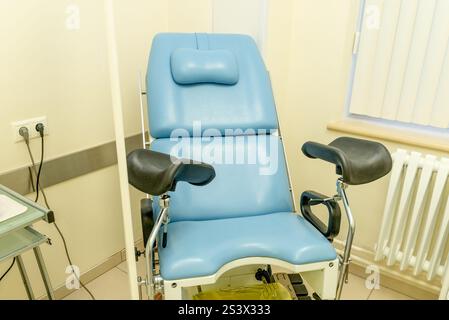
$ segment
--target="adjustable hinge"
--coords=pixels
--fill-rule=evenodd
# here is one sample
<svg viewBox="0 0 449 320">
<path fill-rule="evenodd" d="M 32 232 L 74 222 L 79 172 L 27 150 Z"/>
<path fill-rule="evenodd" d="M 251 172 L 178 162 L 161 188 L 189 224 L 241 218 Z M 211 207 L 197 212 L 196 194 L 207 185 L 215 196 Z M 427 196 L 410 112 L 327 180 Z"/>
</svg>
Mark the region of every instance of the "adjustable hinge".
<svg viewBox="0 0 449 320">
<path fill-rule="evenodd" d="M 310 205 L 322 204 L 331 201 L 336 201 L 336 202 L 341 200 L 341 198 L 338 194 L 331 197 L 325 198 L 313 198 L 309 200 Z"/>
<path fill-rule="evenodd" d="M 360 41 L 360 32 L 358 31 L 356 32 L 355 32 L 354 36 L 353 47 L 352 51 L 353 55 L 356 55 L 358 53 Z"/>
</svg>

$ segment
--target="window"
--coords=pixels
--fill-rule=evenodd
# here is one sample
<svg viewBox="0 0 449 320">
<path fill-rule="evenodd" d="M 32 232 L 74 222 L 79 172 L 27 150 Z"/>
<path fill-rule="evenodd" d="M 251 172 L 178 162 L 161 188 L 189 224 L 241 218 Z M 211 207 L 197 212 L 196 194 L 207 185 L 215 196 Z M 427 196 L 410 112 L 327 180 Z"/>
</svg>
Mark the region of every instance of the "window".
<svg viewBox="0 0 449 320">
<path fill-rule="evenodd" d="M 349 102 L 349 114 L 359 115 L 445 129 L 449 128 L 449 0 L 363 0 L 361 18 L 356 44 L 352 86 Z"/>
</svg>

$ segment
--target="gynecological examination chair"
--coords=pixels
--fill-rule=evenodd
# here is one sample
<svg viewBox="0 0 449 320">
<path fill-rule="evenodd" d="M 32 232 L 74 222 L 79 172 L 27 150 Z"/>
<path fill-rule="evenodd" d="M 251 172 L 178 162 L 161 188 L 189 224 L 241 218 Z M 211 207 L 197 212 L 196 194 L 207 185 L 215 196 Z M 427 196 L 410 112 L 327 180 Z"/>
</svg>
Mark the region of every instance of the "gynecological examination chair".
<svg viewBox="0 0 449 320">
<path fill-rule="evenodd" d="M 306 157 L 322 159 L 335 165 L 338 176 L 335 196 L 328 197 L 313 191 L 305 191 L 300 198 L 301 215 L 295 212 L 288 172 L 269 76 L 255 42 L 249 36 L 224 34 L 192 34 L 164 33 L 156 36 L 153 41 L 146 78 L 150 134 L 152 138 L 150 147 L 132 151 L 128 156 L 129 183 L 148 195 L 150 199 L 142 199 L 142 222 L 145 246 L 146 276 L 141 282 L 147 289 L 148 296 L 152 298 L 158 293 L 168 299 L 189 299 L 200 290 L 221 284 L 226 286 L 236 282 L 244 285 L 244 275 L 255 274 L 257 270 L 280 270 L 287 273 L 300 273 L 320 299 L 338 299 L 347 276 L 350 253 L 355 226 L 345 192 L 346 186 L 368 183 L 385 175 L 390 171 L 392 161 L 389 153 L 383 145 L 369 141 L 345 137 L 339 138 L 327 145 L 307 141 L 301 148 Z M 340 230 L 340 214 L 338 200 L 342 200 L 349 225 L 345 248 L 342 255 L 338 255 L 331 242 Z M 312 206 L 324 205 L 328 210 L 328 221 L 322 222 L 312 211 Z M 155 262 L 156 251 L 159 263 Z M 314 114 L 303 114 L 308 118 Z"/>
</svg>

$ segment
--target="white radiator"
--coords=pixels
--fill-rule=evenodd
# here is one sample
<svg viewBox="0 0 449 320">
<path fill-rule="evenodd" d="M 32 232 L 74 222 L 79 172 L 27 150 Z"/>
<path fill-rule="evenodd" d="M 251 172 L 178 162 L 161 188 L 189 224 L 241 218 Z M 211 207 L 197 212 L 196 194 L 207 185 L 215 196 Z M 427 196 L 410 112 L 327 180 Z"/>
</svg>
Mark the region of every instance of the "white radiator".
<svg viewBox="0 0 449 320">
<path fill-rule="evenodd" d="M 449 259 L 447 253 L 448 248 L 449 220 L 449 200 L 447 196 L 449 168 L 449 159 L 436 157 L 431 155 L 424 156 L 417 152 L 410 152 L 400 149 L 393 155 L 393 165 L 381 228 L 376 248 L 375 261 L 386 259 L 387 265 L 400 264 L 400 270 L 412 269 L 414 276 L 424 272 L 429 282 L 436 276 L 441 277 L 442 285 L 440 299 L 448 299 L 449 283 Z"/>
</svg>

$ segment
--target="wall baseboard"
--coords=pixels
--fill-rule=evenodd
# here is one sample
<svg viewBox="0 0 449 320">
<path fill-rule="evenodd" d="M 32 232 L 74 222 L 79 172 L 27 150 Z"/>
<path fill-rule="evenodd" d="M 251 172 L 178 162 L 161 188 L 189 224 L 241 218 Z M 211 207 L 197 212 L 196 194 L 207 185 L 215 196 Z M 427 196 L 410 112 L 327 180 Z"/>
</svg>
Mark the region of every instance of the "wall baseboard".
<svg viewBox="0 0 449 320">
<path fill-rule="evenodd" d="M 353 246 L 352 249 L 350 269 L 351 273 L 362 278 L 366 278 L 370 273 L 366 272 L 368 266 L 376 266 L 380 272 L 380 282 L 381 286 L 385 287 L 398 292 L 415 299 L 424 300 L 433 300 L 438 299 L 440 288 L 436 283 L 436 281 L 430 282 L 426 281 L 423 277 L 415 277 L 406 272 L 400 272 L 393 267 L 389 267 L 383 264 L 382 261 L 374 261 L 374 252 L 355 246 Z M 344 242 L 340 240 L 335 240 L 334 243 L 338 251 L 342 251 Z"/>
<path fill-rule="evenodd" d="M 40 180 L 40 185 L 45 188 L 76 178 L 80 176 L 94 172 L 116 164 L 117 160 L 115 141 L 111 141 L 97 146 L 78 151 L 51 159 L 45 161 L 45 170 L 42 174 Z M 9 188 L 23 195 L 29 194 L 35 191 L 32 182 L 31 168 L 26 166 L 7 172 L 0 173 L 0 184 L 4 185 Z M 126 138 L 125 143 L 127 152 L 141 147 L 142 134 L 136 134 Z"/>
</svg>

